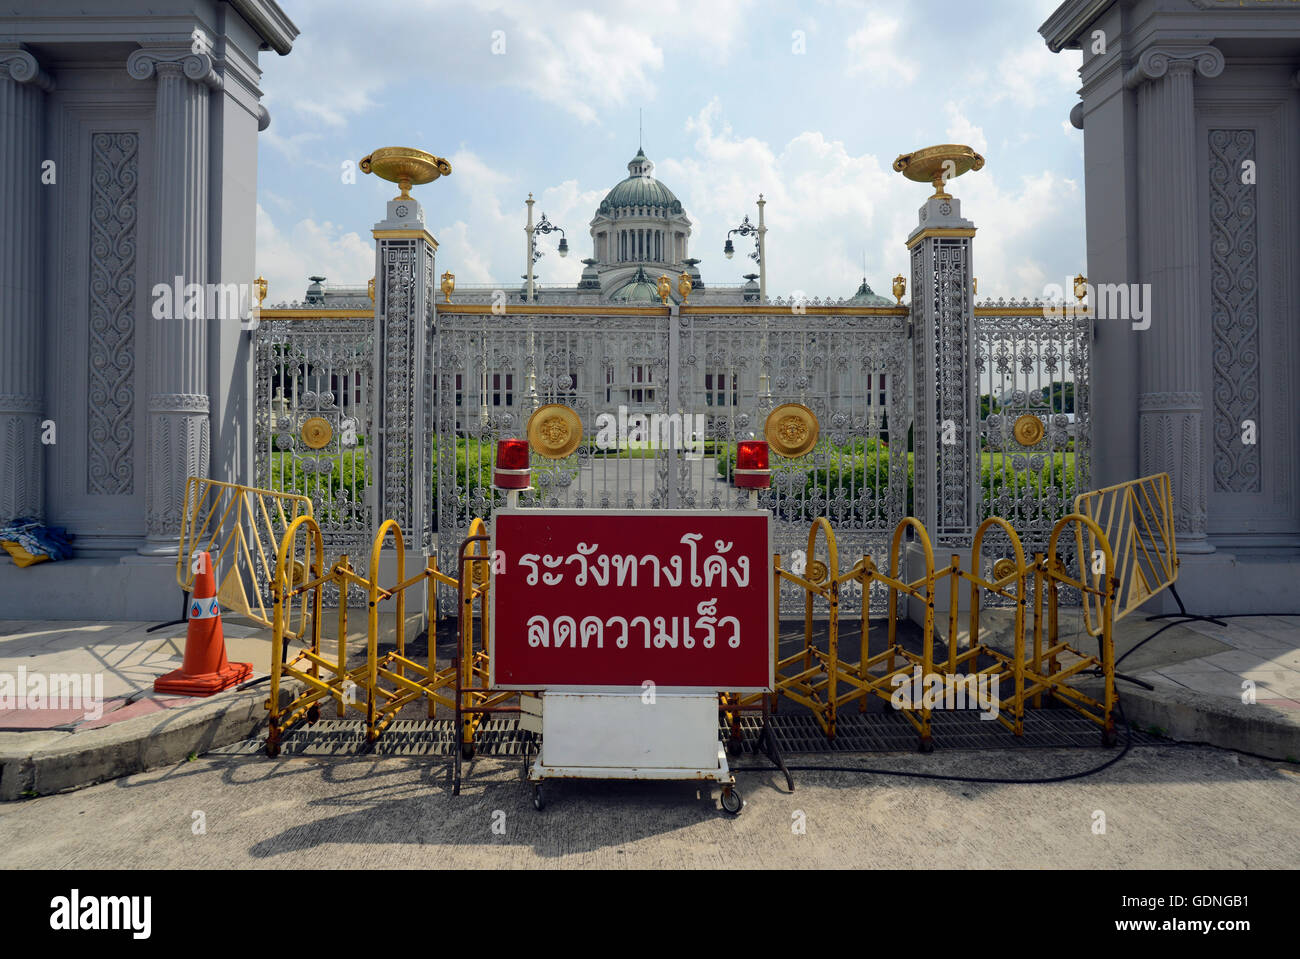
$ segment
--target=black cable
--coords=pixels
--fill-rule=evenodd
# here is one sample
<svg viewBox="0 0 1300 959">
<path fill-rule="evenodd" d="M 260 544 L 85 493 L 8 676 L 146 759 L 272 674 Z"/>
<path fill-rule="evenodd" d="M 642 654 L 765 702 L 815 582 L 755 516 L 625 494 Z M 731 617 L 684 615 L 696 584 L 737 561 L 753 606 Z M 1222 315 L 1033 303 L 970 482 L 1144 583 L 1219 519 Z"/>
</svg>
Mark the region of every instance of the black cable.
<svg viewBox="0 0 1300 959">
<path fill-rule="evenodd" d="M 1132 733 L 1123 712 L 1122 703 L 1117 697 L 1116 704 L 1126 733 L 1124 746 L 1121 752 L 1100 765 L 1088 770 L 1061 776 L 1038 779 L 964 777 L 959 776 L 858 767 L 830 766 L 802 766 L 790 765 L 785 768 L 792 772 L 835 772 L 868 774 L 978 784 L 998 784 L 1019 785 L 1048 784 L 1069 781 L 1094 775 L 1117 763 L 1126 756 L 1132 745 Z M 770 771 L 772 767 L 764 766 L 750 767 L 733 767 L 736 772 L 755 772 Z"/>
</svg>

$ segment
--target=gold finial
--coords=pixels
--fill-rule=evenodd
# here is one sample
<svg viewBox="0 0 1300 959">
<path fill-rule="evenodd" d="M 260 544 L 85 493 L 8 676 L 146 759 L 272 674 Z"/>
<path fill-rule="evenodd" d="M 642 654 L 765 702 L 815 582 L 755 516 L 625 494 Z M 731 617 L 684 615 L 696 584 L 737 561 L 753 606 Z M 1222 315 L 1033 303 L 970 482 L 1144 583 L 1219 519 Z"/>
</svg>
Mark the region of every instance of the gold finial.
<svg viewBox="0 0 1300 959">
<path fill-rule="evenodd" d="M 974 295 L 978 295 L 978 279 L 976 276 L 973 280 L 973 291 Z"/>
<path fill-rule="evenodd" d="M 943 144 L 922 149 L 909 154 L 899 155 L 892 167 L 909 179 L 918 182 L 930 182 L 937 190 L 931 199 L 951 199 L 945 188 L 948 181 L 969 171 L 982 169 L 986 159 L 968 146 L 952 144 Z"/>
<path fill-rule="evenodd" d="M 445 303 L 450 303 L 451 295 L 455 287 L 455 276 L 450 272 L 444 272 L 441 278 L 441 289 L 445 298 Z"/>
<path fill-rule="evenodd" d="M 1087 279 L 1084 275 L 1080 274 L 1074 278 L 1074 294 L 1081 304 L 1086 297 L 1087 293 Z"/>
<path fill-rule="evenodd" d="M 387 147 L 376 150 L 360 160 L 359 166 L 364 174 L 373 173 L 381 178 L 398 184 L 401 192 L 394 200 L 411 199 L 410 192 L 411 186 L 427 183 L 451 173 L 451 165 L 447 160 L 417 149 L 401 147 Z"/>
<path fill-rule="evenodd" d="M 902 305 L 902 299 L 906 292 L 906 279 L 901 273 L 893 278 L 892 287 L 893 294 L 896 298 L 896 305 Z"/>
<path fill-rule="evenodd" d="M 682 299 L 683 303 L 686 303 L 693 288 L 693 282 L 688 272 L 683 272 L 678 279 L 678 292 Z"/>
<path fill-rule="evenodd" d="M 367 291 L 368 296 L 372 303 L 375 301 L 375 278 L 373 277 L 368 280 Z"/>
<path fill-rule="evenodd" d="M 258 276 L 254 284 L 258 304 L 259 308 L 267 295 L 268 288 L 268 284 L 266 280 L 263 276 Z"/>
<path fill-rule="evenodd" d="M 669 278 L 665 275 L 659 276 L 657 284 L 658 293 L 663 304 L 666 305 L 671 292 L 671 284 Z"/>
</svg>

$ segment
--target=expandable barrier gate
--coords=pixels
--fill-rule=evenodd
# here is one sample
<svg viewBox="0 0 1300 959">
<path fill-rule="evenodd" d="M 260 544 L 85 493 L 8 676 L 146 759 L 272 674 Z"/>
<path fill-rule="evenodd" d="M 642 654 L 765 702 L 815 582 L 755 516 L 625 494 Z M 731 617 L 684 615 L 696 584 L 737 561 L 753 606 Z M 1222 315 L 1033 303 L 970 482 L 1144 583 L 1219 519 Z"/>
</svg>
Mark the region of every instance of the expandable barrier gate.
<svg viewBox="0 0 1300 959">
<path fill-rule="evenodd" d="M 176 570 L 177 583 L 188 598 L 196 572 L 192 558 L 207 551 L 218 574 L 218 599 L 224 610 L 247 617 L 265 627 L 273 625 L 267 604 L 278 545 L 297 518 L 313 514 L 309 497 L 189 476 L 186 483 L 185 503 Z M 300 565 L 294 572 L 294 581 L 301 581 L 306 571 Z M 293 636 L 301 635 L 302 623 Z"/>
<path fill-rule="evenodd" d="M 989 518 L 975 531 L 968 570 L 957 553 L 938 569 L 929 535 L 919 520 L 907 518 L 894 530 L 887 573 L 865 554 L 842 573 L 834 532 L 825 517 L 815 520 L 808 536 L 808 568 L 800 575 L 782 567 L 780 554 L 773 555 L 775 694 L 725 694 L 719 707 L 738 739 L 740 713 L 769 706 L 775 712 L 781 696 L 808 708 L 828 738 L 834 739 L 839 711 L 855 702 L 862 713 L 873 695 L 898 707 L 917 731 L 921 751 L 932 750 L 932 704 L 929 696 L 900 695 L 919 673 L 963 691 L 969 704 L 980 687 L 998 690 L 996 719 L 1017 736 L 1023 735 L 1026 704 L 1039 708 L 1045 695 L 1099 725 L 1105 745 L 1116 742 L 1113 624 L 1116 582 L 1113 557 L 1105 531 L 1090 517 L 1075 512 L 1058 520 L 1051 532 L 1047 551 L 1027 559 L 1018 536 L 1006 519 Z M 438 704 L 454 712 L 458 737 L 457 762 L 472 755 L 476 731 L 487 714 L 519 712 L 519 707 L 505 705 L 518 691 L 493 690 L 489 684 L 491 656 L 489 621 L 492 558 L 486 526 L 476 518 L 460 547 L 456 578 L 439 571 L 435 556 L 418 574 L 405 576 L 403 535 L 396 521 L 386 520 L 373 541 L 368 576 L 358 575 L 345 555 L 326 571 L 321 530 L 312 516 L 296 518 L 280 544 L 273 587 L 273 638 L 268 755 L 277 755 L 283 732 L 299 721 L 316 722 L 322 702 L 333 700 L 340 718 L 350 709 L 364 716 L 368 742 L 376 741 L 403 706 L 424 698 L 432 719 Z M 366 662 L 348 668 L 346 603 L 338 609 L 338 649 L 332 659 L 321 648 L 321 588 L 331 582 L 362 587 L 368 597 Z M 1098 651 L 1094 656 L 1060 638 L 1059 590 L 1077 589 L 1096 612 Z M 405 590 L 428 582 L 429 650 L 425 664 L 405 656 Z M 779 655 L 781 579 L 805 590 L 804 649 L 784 658 Z M 980 642 L 980 609 L 986 593 L 1015 604 L 1011 653 Z M 456 653 L 448 667 L 436 669 L 437 587 L 457 590 L 458 627 Z M 841 589 L 850 581 L 861 585 L 859 658 L 849 662 L 840 651 Z M 925 606 L 920 653 L 908 650 L 897 640 L 898 597 L 912 598 Z M 883 647 L 874 653 L 868 612 L 873 584 L 888 590 L 889 621 Z M 990 578 L 980 573 L 983 541 L 993 528 L 1008 537 L 1013 557 L 997 561 Z M 934 658 L 935 600 L 946 581 L 949 604 L 947 657 Z M 924 556 L 924 576 L 909 582 L 903 578 L 901 550 L 910 529 Z M 378 654 L 378 605 L 395 600 L 395 650 Z M 1068 531 L 1074 534 L 1083 566 L 1075 576 L 1058 556 L 1059 537 Z M 397 555 L 396 583 L 379 585 L 379 556 L 390 536 Z M 824 650 L 814 642 L 814 604 L 819 599 L 829 604 L 829 637 Z M 969 584 L 968 646 L 959 652 L 959 595 L 963 583 Z M 283 680 L 297 679 L 305 690 L 282 708 L 278 702 Z M 1099 700 L 1073 684 L 1087 676 L 1100 676 L 1104 690 Z M 296 602 L 311 628 L 294 635 L 286 629 Z M 287 641 L 303 635 L 307 644 L 288 660 Z M 812 562 L 819 538 L 824 540 L 828 563 Z"/>
<path fill-rule="evenodd" d="M 321 702 L 333 701 L 339 719 L 354 711 L 364 717 L 368 742 L 376 742 L 404 706 L 425 698 L 430 719 L 439 705 L 455 713 L 460 742 L 459 756 L 472 756 L 475 734 L 485 714 L 519 711 L 501 704 L 518 694 L 488 689 L 489 642 L 488 597 L 491 559 L 485 525 L 477 518 L 460 550 L 458 575 L 453 578 L 439 570 L 436 557 L 430 557 L 424 569 L 409 578 L 405 573 L 405 541 L 399 523 L 385 520 L 372 543 L 367 577 L 357 573 L 346 553 L 326 572 L 321 528 L 311 516 L 295 519 L 279 546 L 272 592 L 274 606 L 267 753 L 277 756 L 283 732 L 302 720 L 313 725 L 321 716 Z M 348 666 L 348 605 L 341 601 L 337 613 L 337 649 L 331 658 L 322 649 L 322 590 L 328 582 L 337 584 L 345 597 L 348 584 L 358 586 L 367 595 L 366 662 Z M 456 654 L 448 667 L 438 670 L 436 660 L 437 588 L 455 589 L 459 598 Z M 427 582 L 428 656 L 423 664 L 406 656 L 406 591 Z M 379 654 L 379 604 L 393 599 L 395 649 Z M 380 584 L 380 557 L 390 537 L 396 558 L 396 581 L 388 587 Z M 287 679 L 298 680 L 305 689 L 288 703 L 280 706 L 280 685 Z M 296 606 L 312 626 L 293 634 L 287 628 Z M 289 640 L 301 637 L 306 644 L 289 659 Z"/>
<path fill-rule="evenodd" d="M 776 710 L 781 695 L 808 708 L 829 740 L 835 738 L 838 711 L 855 702 L 863 713 L 871 696 L 880 697 L 899 709 L 917 730 L 921 751 L 932 750 L 930 695 L 921 692 L 936 676 L 944 691 L 954 690 L 964 702 L 975 703 L 978 689 L 998 690 L 996 719 L 1017 736 L 1023 735 L 1025 702 L 1041 707 L 1044 693 L 1101 726 L 1104 744 L 1115 743 L 1113 618 L 1114 576 L 1101 573 L 1115 568 L 1106 536 L 1093 519 L 1072 513 L 1054 524 L 1047 551 L 1027 562 L 1019 537 L 1005 519 L 991 518 L 982 523 L 973 538 L 969 569 L 962 569 L 962 556 L 953 553 L 949 565 L 937 570 L 929 534 L 918 520 L 908 517 L 895 528 L 887 574 L 866 555 L 842 573 L 833 529 L 823 517 L 815 520 L 809 534 L 807 556 L 813 557 L 819 536 L 825 539 L 827 563 L 810 560 L 803 576 L 782 568 L 780 555 L 775 555 L 775 636 L 779 637 L 780 609 L 779 580 L 784 579 L 805 589 L 804 649 L 782 659 L 777 649 Z M 1077 588 L 1099 613 L 1098 654 L 1086 654 L 1060 638 L 1059 589 Z M 979 613 L 986 592 L 1014 602 L 1013 651 L 1009 654 L 980 641 Z M 861 585 L 860 652 L 856 663 L 841 655 L 841 588 L 850 581 Z M 899 595 L 917 600 L 925 606 L 920 654 L 904 648 L 896 639 Z M 1080 544 L 1079 557 L 1085 531 L 1099 558 L 1074 576 L 1057 556 L 1058 537 L 1071 528 Z M 870 590 L 876 582 L 888 590 L 889 617 L 884 648 L 873 654 L 869 616 Z M 1008 537 L 1015 558 L 996 562 L 991 580 L 980 574 L 983 540 L 996 527 Z M 949 592 L 947 657 L 936 661 L 934 647 L 936 597 L 946 579 Z M 910 529 L 924 554 L 924 576 L 910 583 L 901 578 L 901 546 Z M 828 637 L 824 650 L 814 643 L 814 600 L 829 604 Z M 969 583 L 968 647 L 959 652 L 959 599 L 962 582 Z M 730 697 L 724 707 L 737 737 L 739 712 L 753 706 L 761 697 Z M 1084 675 L 1100 675 L 1105 689 L 1101 699 L 1092 698 L 1071 684 Z M 1027 635 L 1032 615 L 1032 639 Z"/>
</svg>

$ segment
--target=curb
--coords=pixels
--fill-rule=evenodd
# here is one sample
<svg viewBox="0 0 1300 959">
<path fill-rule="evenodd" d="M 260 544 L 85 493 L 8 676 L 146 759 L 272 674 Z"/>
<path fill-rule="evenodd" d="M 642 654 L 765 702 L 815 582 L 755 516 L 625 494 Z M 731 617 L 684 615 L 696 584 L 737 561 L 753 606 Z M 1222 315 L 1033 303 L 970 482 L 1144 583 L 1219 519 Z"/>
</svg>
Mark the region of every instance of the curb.
<svg viewBox="0 0 1300 959">
<path fill-rule="evenodd" d="M 1145 728 L 1158 727 L 1165 737 L 1182 742 L 1205 743 L 1272 759 L 1296 761 L 1300 758 L 1300 715 L 1264 704 L 1247 705 L 1228 697 L 1213 696 L 1174 686 L 1157 685 L 1154 692 L 1116 678 L 1116 688 L 1128 720 Z M 981 643 L 1010 652 L 1013 621 L 1010 616 L 999 611 L 988 617 L 981 615 Z M 1100 697 L 1102 688 L 1099 682 L 1090 680 L 1079 686 Z M 947 633 L 947 621 L 936 624 L 936 638 Z M 958 641 L 965 647 L 966 632 L 961 630 Z M 1078 623 L 1068 622 L 1068 628 L 1073 629 Z M 1063 619 L 1062 630 L 1067 629 L 1067 621 Z"/>
<path fill-rule="evenodd" d="M 140 716 L 84 732 L 63 732 L 54 743 L 46 739 L 34 748 L 21 746 L 0 749 L 0 801 L 15 800 L 78 788 L 180 762 L 192 754 L 199 754 L 252 737 L 266 723 L 268 690 L 265 686 L 229 695 L 224 693 L 189 707 Z M 282 698 L 293 696 L 292 690 L 281 688 Z"/>
<path fill-rule="evenodd" d="M 1125 717 L 1134 724 L 1148 728 L 1158 727 L 1164 736 L 1177 741 L 1208 744 L 1272 759 L 1294 762 L 1300 761 L 1300 723 L 1287 712 L 1264 704 L 1247 705 L 1225 697 L 1212 697 L 1176 687 L 1158 686 L 1152 691 L 1123 682 L 1117 682 Z"/>
</svg>

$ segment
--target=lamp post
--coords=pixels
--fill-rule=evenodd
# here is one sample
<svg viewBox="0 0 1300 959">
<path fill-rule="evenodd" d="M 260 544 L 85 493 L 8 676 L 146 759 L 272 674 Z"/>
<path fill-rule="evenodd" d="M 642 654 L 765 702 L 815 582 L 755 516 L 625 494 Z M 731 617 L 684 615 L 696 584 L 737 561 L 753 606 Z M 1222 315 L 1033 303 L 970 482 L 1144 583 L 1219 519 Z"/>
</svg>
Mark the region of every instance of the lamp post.
<svg viewBox="0 0 1300 959">
<path fill-rule="evenodd" d="M 534 265 L 543 253 L 536 249 L 536 234 L 540 233 L 546 235 L 558 231 L 561 235 L 558 251 L 561 257 L 567 257 L 569 250 L 564 230 L 552 224 L 543 211 L 540 222 L 533 224 L 533 196 L 530 191 L 527 202 L 528 212 L 528 222 L 525 228 L 527 237 L 527 300 L 530 304 L 535 302 Z M 538 401 L 535 372 L 536 362 L 535 335 L 530 321 L 528 340 L 528 349 L 529 355 L 527 359 L 529 404 L 532 410 L 537 409 Z"/>
<path fill-rule="evenodd" d="M 731 235 L 738 234 L 744 237 L 755 236 L 755 251 L 748 255 L 758 263 L 759 269 L 760 293 L 760 303 L 766 303 L 765 237 L 766 231 L 764 220 L 765 197 L 760 193 L 757 203 L 758 209 L 758 225 L 754 226 L 746 215 L 738 227 L 728 232 L 727 239 L 724 246 L 724 255 L 729 259 L 734 257 L 735 251 Z"/>
<path fill-rule="evenodd" d="M 533 224 L 533 206 L 535 202 L 530 192 L 527 202 L 528 212 L 528 221 L 525 229 L 527 237 L 527 283 L 528 303 L 535 302 L 533 267 L 535 263 L 543 254 L 536 247 L 536 234 L 540 233 L 544 235 L 557 232 L 561 234 L 558 252 L 561 257 L 567 257 L 569 250 L 564 230 L 551 223 L 543 211 L 540 222 Z"/>
</svg>

